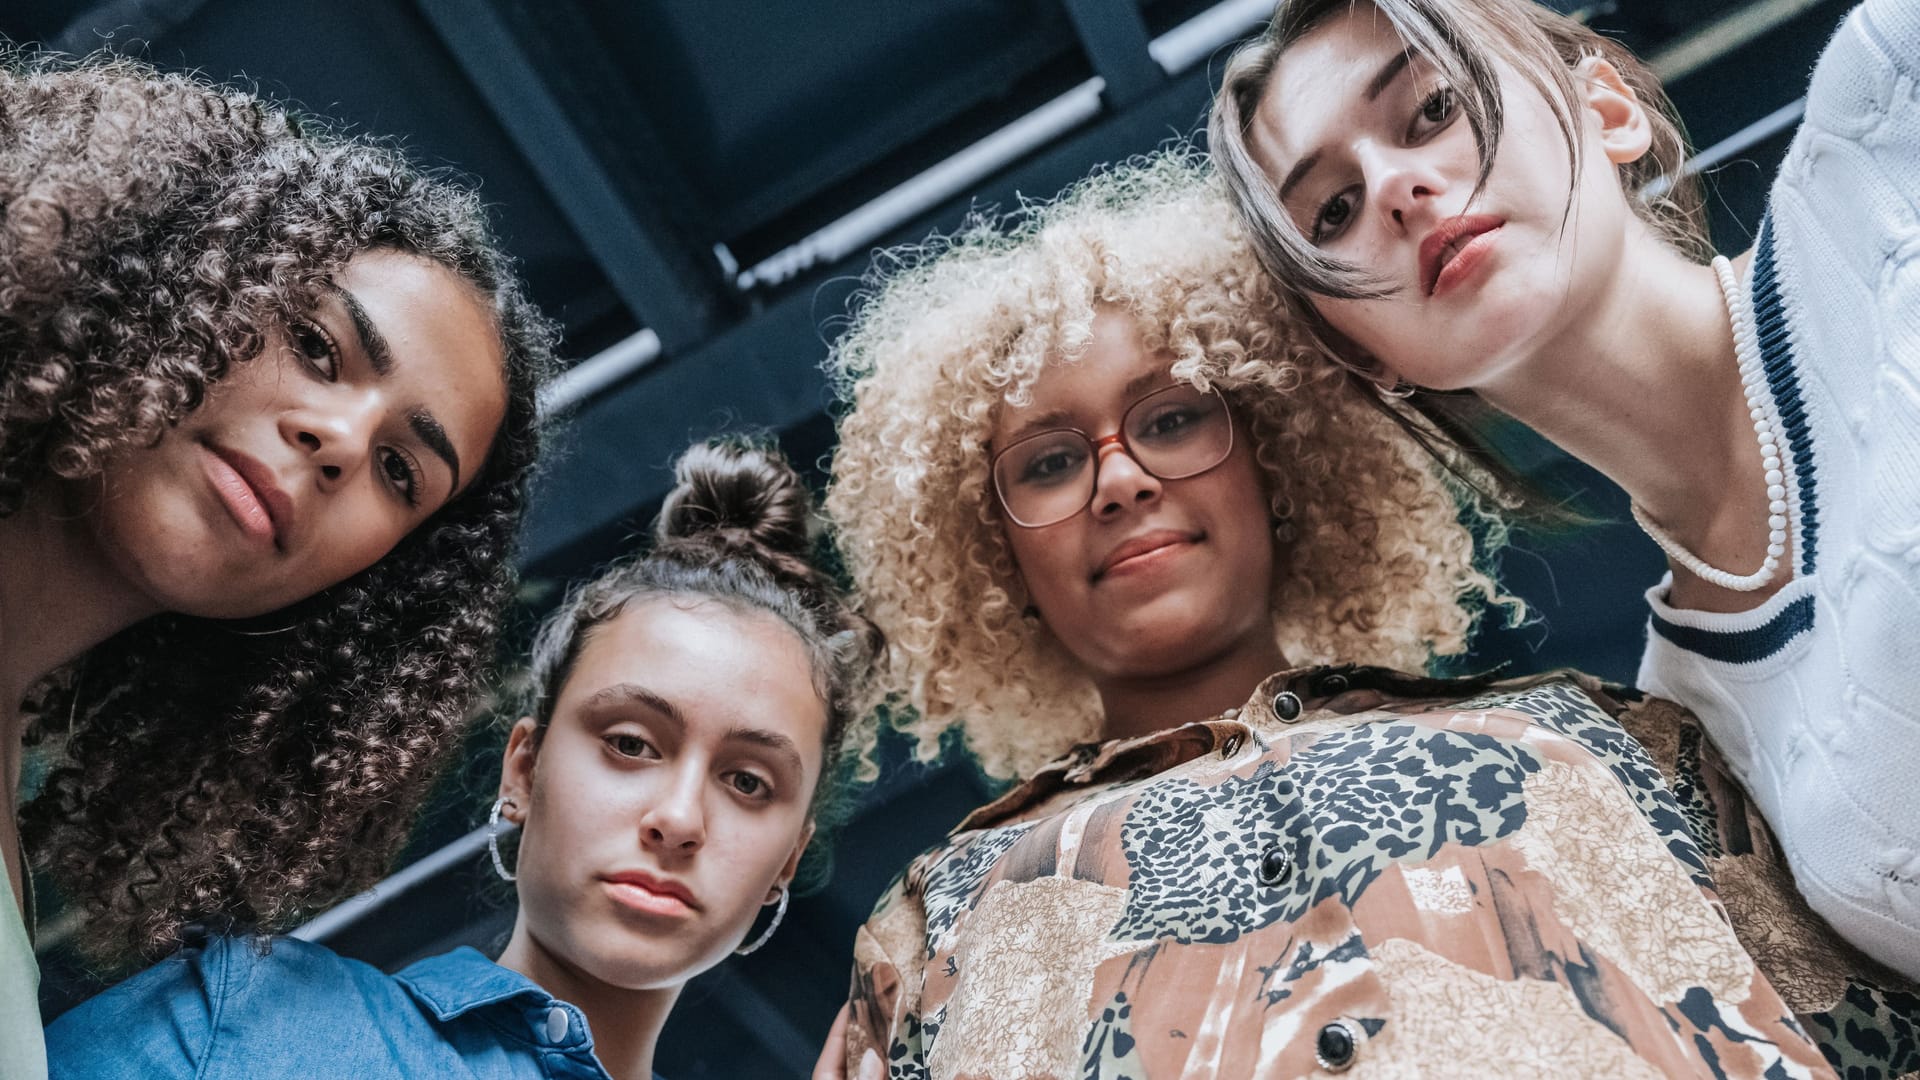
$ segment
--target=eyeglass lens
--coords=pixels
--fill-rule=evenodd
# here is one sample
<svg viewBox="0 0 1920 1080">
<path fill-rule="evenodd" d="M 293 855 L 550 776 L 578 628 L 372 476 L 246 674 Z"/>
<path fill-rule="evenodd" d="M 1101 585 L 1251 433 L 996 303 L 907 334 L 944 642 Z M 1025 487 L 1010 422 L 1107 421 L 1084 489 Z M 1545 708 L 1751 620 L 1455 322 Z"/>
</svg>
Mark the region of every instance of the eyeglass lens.
<svg viewBox="0 0 1920 1080">
<path fill-rule="evenodd" d="M 1178 480 L 1201 473 L 1219 464 L 1231 450 L 1232 430 L 1225 403 L 1216 391 L 1202 391 L 1183 384 L 1157 391 L 1135 402 L 1123 416 L 1120 435 L 1125 449 L 1139 467 L 1161 480 Z M 1040 527 L 1067 519 L 1089 504 L 1094 494 L 1099 463 L 1094 444 L 1079 431 L 1059 429 L 1033 435 L 1010 446 L 994 462 L 994 480 L 1003 505 L 1015 522 L 1028 527 Z"/>
</svg>

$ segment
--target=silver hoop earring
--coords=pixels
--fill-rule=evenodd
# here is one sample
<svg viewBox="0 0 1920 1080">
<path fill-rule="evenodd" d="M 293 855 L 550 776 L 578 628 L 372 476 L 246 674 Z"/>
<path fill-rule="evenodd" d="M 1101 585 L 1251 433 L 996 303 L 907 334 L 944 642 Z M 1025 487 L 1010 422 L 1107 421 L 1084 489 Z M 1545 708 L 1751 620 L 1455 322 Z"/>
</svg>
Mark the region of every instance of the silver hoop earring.
<svg viewBox="0 0 1920 1080">
<path fill-rule="evenodd" d="M 736 955 L 745 956 L 756 951 L 766 944 L 782 921 L 787 909 L 789 897 L 788 886 L 782 885 L 779 890 L 779 897 L 774 917 L 763 932 L 753 941 L 736 949 Z"/>
<path fill-rule="evenodd" d="M 1403 379 L 1398 379 L 1390 386 L 1384 386 L 1376 381 L 1374 387 L 1377 394 L 1384 399 L 1403 400 L 1411 397 L 1418 389 L 1415 385 Z"/>
<path fill-rule="evenodd" d="M 507 882 L 516 881 L 516 874 L 508 870 L 501 856 L 499 845 L 500 823 L 503 806 L 508 802 L 501 796 L 492 804 L 487 825 L 487 844 L 493 867 L 498 877 Z"/>
</svg>

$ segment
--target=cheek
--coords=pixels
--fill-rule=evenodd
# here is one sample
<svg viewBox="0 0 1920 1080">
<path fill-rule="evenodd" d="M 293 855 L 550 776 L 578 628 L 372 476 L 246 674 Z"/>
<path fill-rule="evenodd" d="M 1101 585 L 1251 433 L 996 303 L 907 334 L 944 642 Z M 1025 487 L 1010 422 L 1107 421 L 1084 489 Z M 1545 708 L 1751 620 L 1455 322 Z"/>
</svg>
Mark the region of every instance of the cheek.
<svg viewBox="0 0 1920 1080">
<path fill-rule="evenodd" d="M 1016 569 L 1026 587 L 1031 602 L 1042 609 L 1056 611 L 1071 599 L 1073 574 L 1069 564 L 1073 562 L 1073 537 L 1067 535 L 1079 518 L 1040 530 L 1008 529 L 1008 543 Z"/>
</svg>

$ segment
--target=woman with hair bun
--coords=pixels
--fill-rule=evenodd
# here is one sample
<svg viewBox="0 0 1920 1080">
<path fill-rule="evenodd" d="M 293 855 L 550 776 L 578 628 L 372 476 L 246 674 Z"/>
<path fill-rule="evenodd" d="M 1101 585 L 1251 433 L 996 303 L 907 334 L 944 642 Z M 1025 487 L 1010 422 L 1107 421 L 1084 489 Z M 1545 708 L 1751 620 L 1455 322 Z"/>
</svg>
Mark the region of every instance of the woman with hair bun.
<svg viewBox="0 0 1920 1080">
<path fill-rule="evenodd" d="M 78 942 L 100 966 L 119 969 L 171 952 L 189 924 L 274 930 L 369 884 L 388 868 L 491 667 L 528 476 L 539 446 L 536 387 L 551 366 L 555 332 L 527 300 L 474 192 L 420 172 L 392 148 L 338 134 L 248 94 L 112 58 L 72 63 L 5 53 L 0 56 L 0 794 L 0 1072 L 12 1079 L 42 1074 L 28 857 L 49 872 L 80 917 Z M 51 770 L 16 824 L 25 746 L 45 741 Z"/>
<path fill-rule="evenodd" d="M 375 1076 L 578 1077 L 647 1078 L 662 1025 L 684 983 L 733 954 L 758 948 L 775 932 L 832 777 L 878 639 L 812 561 L 811 497 L 795 472 L 771 450 L 713 442 L 687 451 L 659 520 L 654 551 L 575 590 L 537 636 L 528 705 L 508 736 L 492 826 L 519 825 L 517 854 L 494 846 L 495 866 L 519 894 L 513 933 L 496 964 L 468 947 L 420 962 L 392 976 L 299 940 L 272 941 L 270 952 L 231 936 L 188 949 L 78 1007 L 49 1028 L 52 1075 L 59 1078 L 234 1077 L 318 1080 Z"/>
</svg>

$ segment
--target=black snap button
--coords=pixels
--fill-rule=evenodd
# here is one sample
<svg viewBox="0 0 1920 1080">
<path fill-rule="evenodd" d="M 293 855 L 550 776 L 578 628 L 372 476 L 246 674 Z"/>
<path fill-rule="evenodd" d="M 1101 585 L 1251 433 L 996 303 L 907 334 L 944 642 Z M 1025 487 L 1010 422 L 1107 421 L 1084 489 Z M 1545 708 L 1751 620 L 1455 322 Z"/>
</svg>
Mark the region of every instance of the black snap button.
<svg viewBox="0 0 1920 1080">
<path fill-rule="evenodd" d="M 1298 719 L 1302 712 L 1302 703 L 1298 696 L 1289 691 L 1283 691 L 1275 696 L 1273 700 L 1273 709 L 1276 716 L 1283 722 L 1292 722 Z"/>
<path fill-rule="evenodd" d="M 1221 747 L 1221 757 L 1230 758 L 1236 754 L 1243 744 L 1243 737 L 1237 733 L 1226 737 Z"/>
<path fill-rule="evenodd" d="M 1332 694 L 1342 693 L 1348 689 L 1350 684 L 1348 678 L 1344 675 L 1335 673 L 1327 675 L 1322 683 L 1322 689 L 1325 693 Z"/>
<path fill-rule="evenodd" d="M 1316 1059 L 1321 1068 L 1331 1072 L 1341 1072 L 1351 1067 L 1356 1056 L 1357 1042 L 1353 1029 L 1343 1021 L 1335 1021 L 1327 1024 L 1319 1031 L 1316 1040 Z"/>
<path fill-rule="evenodd" d="M 1274 887 L 1281 885 L 1288 877 L 1292 864 L 1292 859 L 1283 846 L 1276 844 L 1265 849 L 1261 855 L 1258 870 L 1259 881 L 1265 886 Z"/>
</svg>

